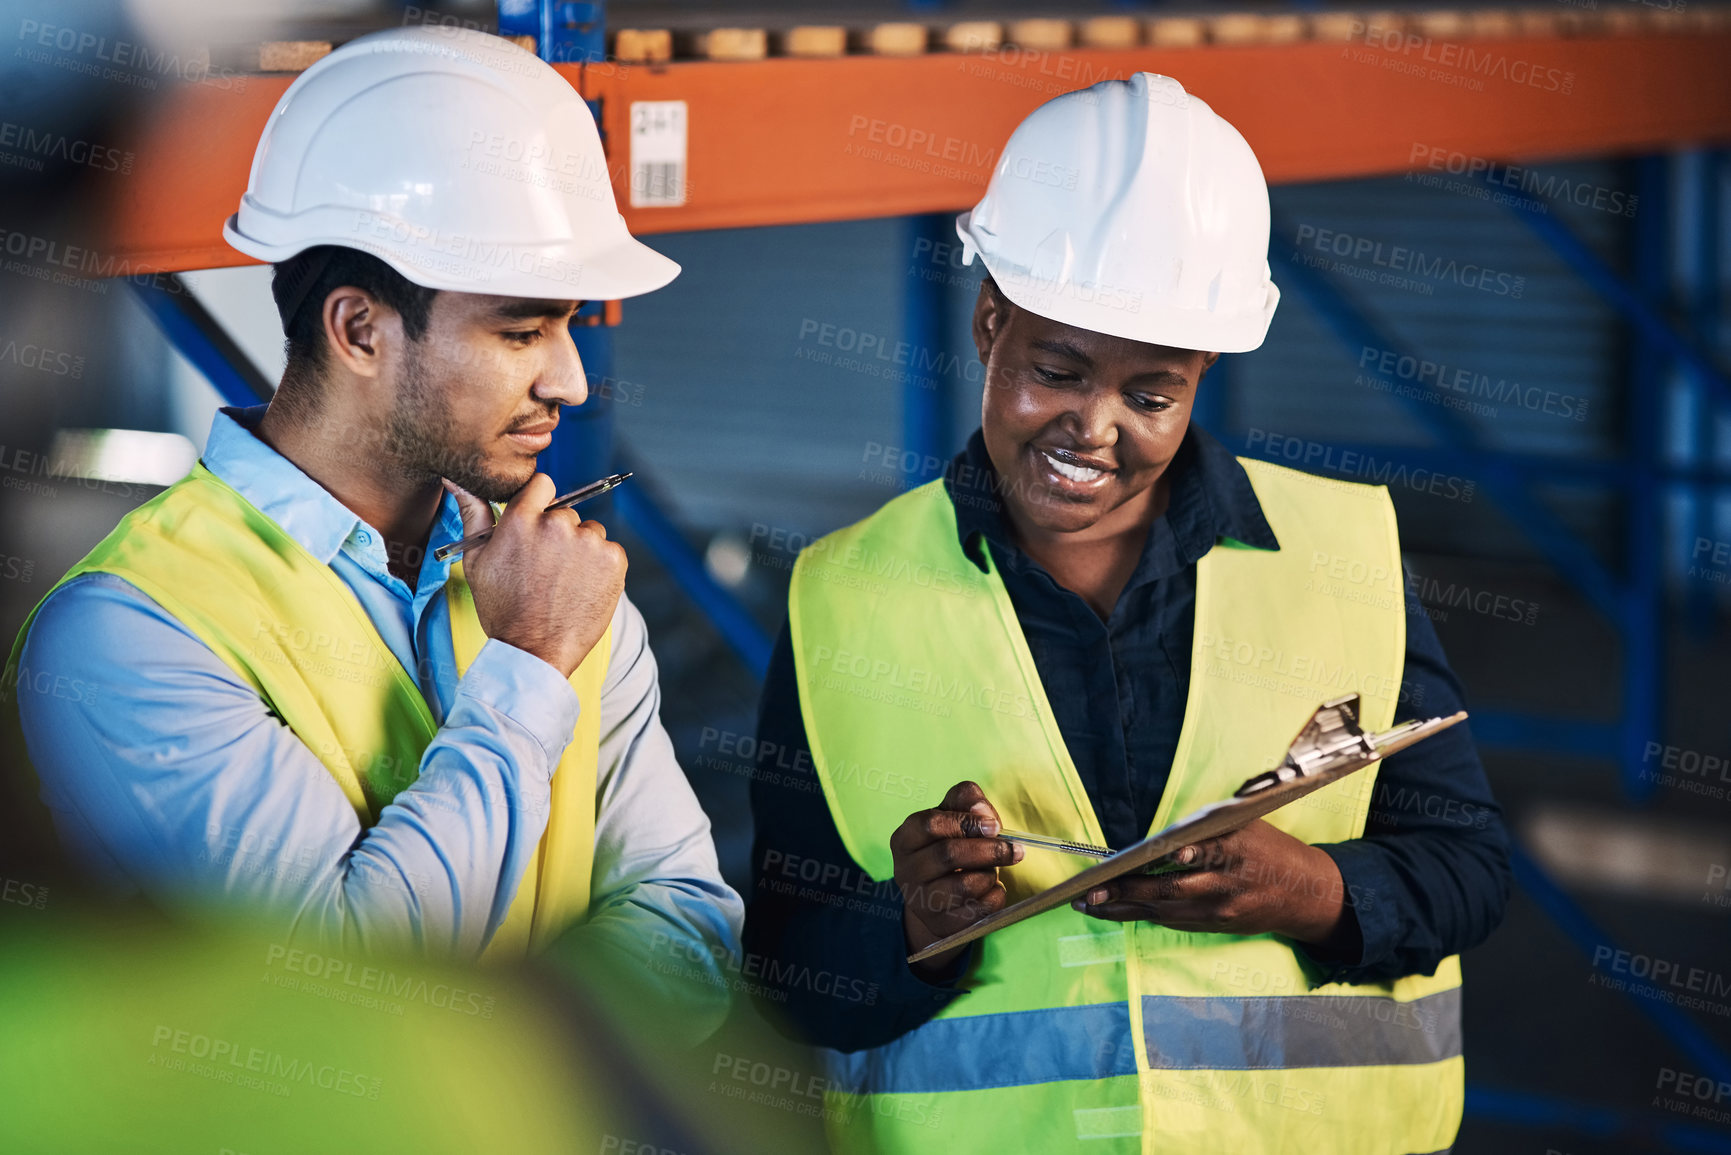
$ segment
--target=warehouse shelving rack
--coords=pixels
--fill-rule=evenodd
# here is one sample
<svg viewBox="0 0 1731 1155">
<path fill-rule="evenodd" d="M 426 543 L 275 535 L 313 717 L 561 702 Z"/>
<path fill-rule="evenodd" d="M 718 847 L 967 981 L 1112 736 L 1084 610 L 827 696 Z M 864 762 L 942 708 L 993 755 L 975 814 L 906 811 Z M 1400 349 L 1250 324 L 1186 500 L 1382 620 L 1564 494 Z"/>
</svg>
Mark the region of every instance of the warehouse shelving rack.
<svg viewBox="0 0 1731 1155">
<path fill-rule="evenodd" d="M 1140 69 L 1177 75 L 1246 135 L 1273 184 L 1401 174 L 1412 166 L 1414 140 L 1502 163 L 1597 155 L 1636 155 L 1641 204 L 1632 277 L 1621 275 L 1553 213 L 1510 207 L 1629 324 L 1633 345 L 1626 459 L 1610 465 L 1569 465 L 1487 450 L 1464 421 L 1432 405 L 1408 403 L 1435 448 L 1376 447 L 1378 454 L 1474 476 L 1549 563 L 1617 627 L 1623 643 L 1623 716 L 1613 724 L 1475 712 L 1474 729 L 1488 746 L 1598 757 L 1614 750 L 1628 797 L 1643 798 L 1642 744 L 1661 734 L 1664 610 L 1661 504 L 1669 493 L 1687 497 L 1692 526 L 1704 527 L 1726 482 L 1698 440 L 1696 462 L 1680 470 L 1664 463 L 1658 417 L 1668 375 L 1680 371 L 1699 420 L 1731 409 L 1731 384 L 1716 358 L 1713 254 L 1717 253 L 1719 148 L 1731 133 L 1731 8 L 1637 8 L 1598 15 L 1575 12 L 1312 13 L 1260 19 L 1269 36 L 1204 34 L 1176 47 L 1151 30 L 1140 46 L 1027 48 L 999 40 L 987 51 L 684 60 L 610 57 L 603 4 L 542 1 L 501 6 L 500 28 L 551 61 L 594 108 L 609 152 L 616 194 L 634 234 L 897 216 L 928 236 L 945 236 L 945 216 L 976 201 L 1001 143 L 1031 108 L 1059 92 Z M 241 90 L 189 85 L 150 108 L 137 127 L 136 170 L 113 209 L 110 249 L 126 272 L 155 274 L 247 263 L 220 240 L 220 224 L 240 197 L 259 130 L 292 75 L 260 74 Z M 766 669 L 770 642 L 750 613 L 710 577 L 671 517 L 642 489 L 621 488 L 617 508 L 756 676 Z M 134 288 L 173 344 L 202 369 L 231 403 L 253 403 L 271 390 L 191 296 L 134 276 Z M 689 110 L 686 196 L 678 206 L 632 207 L 627 153 L 632 104 L 682 100 Z M 1556 473 L 1624 487 L 1629 505 L 1626 573 L 1616 576 L 1532 494 L 1533 483 Z M 1722 1135 L 1677 1122 L 1629 1119 L 1614 1111 L 1472 1086 L 1468 1111 L 1500 1120 L 1660 1134 L 1694 1150 L 1731 1150 Z M 1411 351 L 1326 274 L 1284 257 L 1276 275 L 1298 291 L 1348 346 Z M 1686 301 L 1673 301 L 1665 223 L 1679 198 L 1661 153 L 1698 148 L 1691 227 L 1709 248 Z M 542 465 L 562 484 L 605 471 L 626 451 L 613 443 L 604 406 L 569 413 Z M 1610 940 L 1518 845 L 1514 860 L 1517 882 L 1589 955 Z M 1731 1063 L 1688 1016 L 1655 997 L 1632 994 L 1641 1010 L 1706 1074 L 1731 1080 Z M 904 446 L 926 456 L 946 451 L 943 393 L 911 384 L 904 395 Z M 912 278 L 904 311 L 911 345 L 942 348 L 942 288 Z M 573 329 L 591 376 L 611 375 L 610 310 L 593 307 Z M 1690 594 L 1699 620 L 1706 594 Z"/>
</svg>

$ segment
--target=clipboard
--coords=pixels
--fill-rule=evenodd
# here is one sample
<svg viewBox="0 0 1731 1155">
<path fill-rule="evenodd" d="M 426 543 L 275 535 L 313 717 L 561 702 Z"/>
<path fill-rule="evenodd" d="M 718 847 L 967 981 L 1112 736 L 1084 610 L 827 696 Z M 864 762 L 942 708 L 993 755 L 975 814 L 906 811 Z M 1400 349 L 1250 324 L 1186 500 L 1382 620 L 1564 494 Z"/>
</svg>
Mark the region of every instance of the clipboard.
<svg viewBox="0 0 1731 1155">
<path fill-rule="evenodd" d="M 1468 718 L 1466 712 L 1403 723 L 1386 731 L 1365 733 L 1359 723 L 1359 695 L 1354 693 L 1322 703 L 1300 732 L 1278 766 L 1245 782 L 1232 797 L 1203 807 L 1061 883 L 1008 907 L 907 957 L 911 964 L 977 940 L 992 932 L 1066 904 L 1098 886 L 1135 871 L 1159 867 L 1178 850 L 1194 843 L 1232 832 L 1273 811 Z"/>
</svg>

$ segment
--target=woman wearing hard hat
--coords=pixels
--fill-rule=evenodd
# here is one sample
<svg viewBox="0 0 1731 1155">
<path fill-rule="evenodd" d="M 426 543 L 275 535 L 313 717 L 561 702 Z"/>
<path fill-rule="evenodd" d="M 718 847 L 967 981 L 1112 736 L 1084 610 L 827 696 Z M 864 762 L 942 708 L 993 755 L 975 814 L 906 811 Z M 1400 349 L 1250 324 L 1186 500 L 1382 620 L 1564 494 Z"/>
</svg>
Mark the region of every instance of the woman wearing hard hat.
<svg viewBox="0 0 1731 1155">
<path fill-rule="evenodd" d="M 107 888 L 175 908 L 216 906 L 271 918 L 300 945 L 406 945 L 444 959 L 596 956 L 623 963 L 639 1003 L 667 1002 L 680 1029 L 697 1039 L 717 1027 L 729 1004 L 720 960 L 736 954 L 742 903 L 720 876 L 708 825 L 658 719 L 659 685 L 642 618 L 622 592 L 626 559 L 599 524 L 549 506 L 555 488 L 535 467 L 564 406 L 585 400 L 585 376 L 566 326 L 581 301 L 639 295 L 670 282 L 679 266 L 630 237 L 614 203 L 596 124 L 583 100 L 551 66 L 502 38 L 454 28 L 380 31 L 348 43 L 298 76 L 271 111 L 242 200 L 222 234 L 239 251 L 276 264 L 273 290 L 289 342 L 289 365 L 271 405 L 220 411 L 193 473 L 128 516 L 42 600 L 17 638 L 4 685 L 17 687 L 24 734 L 58 833 L 80 866 Z M 437 549 L 485 528 L 494 535 L 453 562 Z"/>
<path fill-rule="evenodd" d="M 839 1150 L 1055 1150 L 1414 1155 L 1449 1148 L 1463 1108 L 1458 952 L 1482 940 L 1500 919 L 1508 888 L 1507 841 L 1466 727 L 1454 729 L 1234 833 L 1179 853 L 1189 872 L 1128 878 L 912 968 L 906 955 L 1077 872 L 1087 861 L 991 837 L 1004 828 L 1120 848 L 1236 788 L 1277 759 L 1320 702 L 1357 691 L 1365 728 L 1456 710 L 1461 694 L 1426 616 L 1405 598 L 1394 514 L 1386 492 L 1233 457 L 1189 418 L 1216 355 L 1258 348 L 1279 300 L 1268 270 L 1269 202 L 1260 166 L 1239 133 L 1171 78 L 1142 74 L 1053 99 L 1013 133 L 983 200 L 956 222 L 967 256 L 987 266 L 972 329 L 985 372 L 981 428 L 943 477 L 803 552 L 763 700 L 759 747 L 800 751 L 782 782 L 754 784 L 759 879 L 746 929 L 749 954 L 774 960 L 791 1027 L 829 1051 L 832 1139 Z"/>
</svg>

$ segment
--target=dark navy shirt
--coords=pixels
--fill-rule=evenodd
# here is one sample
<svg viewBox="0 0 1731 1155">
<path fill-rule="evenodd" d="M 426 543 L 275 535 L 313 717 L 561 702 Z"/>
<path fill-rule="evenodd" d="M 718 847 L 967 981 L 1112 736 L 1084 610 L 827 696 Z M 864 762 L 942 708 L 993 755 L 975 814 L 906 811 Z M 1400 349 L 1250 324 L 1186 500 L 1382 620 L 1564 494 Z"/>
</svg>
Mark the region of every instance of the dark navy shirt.
<svg viewBox="0 0 1731 1155">
<path fill-rule="evenodd" d="M 1196 562 L 1224 536 L 1264 550 L 1280 548 L 1242 466 L 1212 436 L 1193 424 L 1169 469 L 1169 507 L 1152 525 L 1139 562 L 1106 621 L 1015 545 L 996 491 L 996 476 L 977 431 L 944 475 L 963 548 L 983 570 L 986 548 L 1003 579 L 1063 738 L 1110 846 L 1124 847 L 1147 835 L 1163 791 L 1182 728 L 1191 672 Z M 883 1044 L 920 1025 L 961 992 L 954 984 L 969 962 L 971 950 L 934 982 L 917 977 L 906 965 L 899 892 L 893 881 L 874 884 L 853 863 L 835 827 L 810 760 L 786 628 L 782 629 L 764 686 L 757 741 L 744 757 L 751 762 L 755 884 L 746 922 L 745 948 L 766 980 L 767 1004 L 790 1032 L 815 1044 L 848 1051 Z M 1368 982 L 1433 971 L 1441 960 L 1482 941 L 1501 919 L 1509 891 L 1507 835 L 1465 723 L 1384 761 L 1362 839 L 1320 847 L 1338 864 L 1358 932 L 1355 957 L 1322 959 L 1305 955 L 1318 982 Z M 1407 584 L 1407 654 L 1395 720 L 1442 715 L 1462 708 L 1462 693 L 1424 609 Z M 946 780 L 938 768 L 922 768 L 926 777 Z"/>
</svg>

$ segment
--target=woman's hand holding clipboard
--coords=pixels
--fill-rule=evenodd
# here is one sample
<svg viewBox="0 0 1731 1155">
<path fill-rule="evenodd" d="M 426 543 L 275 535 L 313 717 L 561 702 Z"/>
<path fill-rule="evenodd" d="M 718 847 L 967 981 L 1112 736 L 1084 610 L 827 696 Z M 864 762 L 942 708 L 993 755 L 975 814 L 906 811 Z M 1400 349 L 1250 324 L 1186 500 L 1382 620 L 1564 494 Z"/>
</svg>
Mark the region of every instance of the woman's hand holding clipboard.
<svg viewBox="0 0 1731 1155">
<path fill-rule="evenodd" d="M 1248 780 L 1233 797 L 1207 805 L 1142 841 L 1118 852 L 1045 838 L 1014 831 L 1001 831 L 998 836 L 1020 844 L 1091 856 L 1110 856 L 1054 887 L 1009 906 L 908 956 L 912 964 L 967 944 L 994 931 L 1086 896 L 1132 872 L 1157 873 L 1188 869 L 1190 865 L 1174 861 L 1173 856 L 1186 847 L 1238 831 L 1279 808 L 1467 718 L 1464 710 L 1449 716 L 1411 721 L 1378 733 L 1364 733 L 1358 722 L 1359 697 L 1355 693 L 1323 703 L 1297 736 L 1278 767 Z"/>
</svg>

